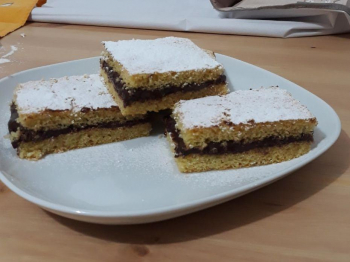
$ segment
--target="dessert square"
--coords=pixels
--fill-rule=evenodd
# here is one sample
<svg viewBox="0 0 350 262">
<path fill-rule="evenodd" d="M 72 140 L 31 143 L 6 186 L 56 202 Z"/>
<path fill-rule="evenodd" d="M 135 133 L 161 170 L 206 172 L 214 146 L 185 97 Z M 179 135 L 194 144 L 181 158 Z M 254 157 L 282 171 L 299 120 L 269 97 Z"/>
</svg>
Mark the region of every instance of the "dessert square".
<svg viewBox="0 0 350 262">
<path fill-rule="evenodd" d="M 128 115 L 144 114 L 151 111 L 157 112 L 161 110 L 172 108 L 174 104 L 180 100 L 192 99 L 212 95 L 220 95 L 228 92 L 223 66 L 215 60 L 213 52 L 203 50 L 188 39 L 171 37 L 152 40 L 126 40 L 114 42 L 109 41 L 103 42 L 105 49 L 102 55 L 101 62 L 101 74 L 104 78 L 110 92 L 113 96 L 123 114 Z"/>
<path fill-rule="evenodd" d="M 13 148 L 17 149 L 17 154 L 21 158 L 37 160 L 48 154 L 107 143 L 125 140 L 148 135 L 151 129 L 151 125 L 147 116 L 143 115 L 133 116 L 123 116 L 115 102 L 98 74 L 93 75 L 73 76 L 55 79 L 27 82 L 17 86 L 11 106 L 11 116 L 8 127 Z"/>
<path fill-rule="evenodd" d="M 317 123 L 316 119 L 305 106 L 295 99 L 285 90 L 275 87 L 250 90 L 240 90 L 224 96 L 214 96 L 186 101 L 181 101 L 176 104 L 172 114 L 165 120 L 167 137 L 173 150 L 178 167 L 181 172 L 196 172 L 246 167 L 276 163 L 293 159 L 309 152 L 313 139 L 313 131 Z"/>
</svg>

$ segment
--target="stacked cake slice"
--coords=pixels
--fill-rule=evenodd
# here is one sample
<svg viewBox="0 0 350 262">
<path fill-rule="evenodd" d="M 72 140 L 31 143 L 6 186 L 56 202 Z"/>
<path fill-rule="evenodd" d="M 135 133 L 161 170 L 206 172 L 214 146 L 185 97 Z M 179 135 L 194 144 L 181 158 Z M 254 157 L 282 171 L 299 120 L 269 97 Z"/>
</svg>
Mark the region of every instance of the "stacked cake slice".
<svg viewBox="0 0 350 262">
<path fill-rule="evenodd" d="M 252 90 L 242 90 L 231 93 L 225 96 L 215 96 L 186 101 L 180 101 L 175 106 L 172 116 L 166 119 L 166 130 L 167 136 L 175 155 L 175 159 L 181 172 L 195 172 L 244 167 L 282 162 L 298 157 L 308 152 L 313 139 L 313 131 L 317 123 L 316 118 L 302 105 L 285 90 L 275 87 Z"/>
<path fill-rule="evenodd" d="M 14 97 L 11 107 L 11 118 L 8 125 L 13 148 L 17 148 L 18 157 L 35 160 L 41 158 L 46 154 L 66 151 L 68 150 L 129 139 L 148 135 L 151 129 L 151 125 L 146 115 L 123 116 L 99 75 L 74 76 L 52 79 L 48 81 L 33 81 L 21 84 L 16 88 Z"/>
<path fill-rule="evenodd" d="M 228 91 L 223 67 L 215 60 L 215 56 L 211 53 L 203 50 L 197 46 L 192 41 L 182 38 L 168 37 L 154 40 L 133 40 L 113 42 L 103 42 L 106 49 L 101 60 L 101 74 L 104 78 L 110 91 L 118 105 L 121 111 L 125 115 L 131 115 L 144 114 L 150 111 L 157 112 L 161 110 L 172 108 L 177 101 L 181 100 L 185 100 L 214 95 L 219 95 L 226 94 Z"/>
</svg>

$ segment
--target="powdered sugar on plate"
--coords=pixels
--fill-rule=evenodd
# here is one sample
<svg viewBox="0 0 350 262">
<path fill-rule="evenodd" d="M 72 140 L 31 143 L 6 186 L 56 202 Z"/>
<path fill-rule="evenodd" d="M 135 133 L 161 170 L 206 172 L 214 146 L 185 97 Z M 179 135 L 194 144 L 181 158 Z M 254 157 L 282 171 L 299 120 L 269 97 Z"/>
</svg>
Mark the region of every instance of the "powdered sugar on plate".
<svg viewBox="0 0 350 262">
<path fill-rule="evenodd" d="M 292 97 L 290 93 L 283 89 L 276 87 L 271 87 L 267 88 L 262 88 L 251 90 L 239 90 L 224 96 L 213 96 L 191 100 L 178 102 L 175 107 L 174 114 L 178 117 L 177 121 L 181 121 L 183 128 L 188 129 L 209 127 L 219 125 L 225 121 L 234 124 L 246 124 L 252 120 L 257 123 L 273 122 L 283 120 L 311 119 L 315 118 L 308 109 L 298 101 Z"/>
<path fill-rule="evenodd" d="M 75 112 L 79 111 L 83 108 L 90 108 L 92 109 L 116 107 L 117 105 L 108 91 L 101 78 L 98 74 L 91 74 L 93 75 L 76 76 L 64 77 L 56 79 L 33 81 L 21 84 L 16 89 L 15 94 L 19 113 L 24 114 L 39 113 L 47 109 L 52 110 L 71 110 Z"/>
<path fill-rule="evenodd" d="M 213 69 L 219 67 L 223 67 L 217 61 L 197 46 L 189 39 L 173 37 L 166 37 L 153 40 L 124 40 L 115 42 L 109 41 L 102 42 L 106 49 L 112 56 L 116 60 L 132 75 L 135 74 L 143 74 L 171 72 L 178 72 L 190 70 L 196 70 Z"/>
<path fill-rule="evenodd" d="M 338 136 L 340 125 L 337 116 L 331 108 L 320 99 L 294 84 L 245 63 L 217 54 L 218 60 L 226 67 L 226 75 L 236 90 L 243 89 L 248 86 L 279 84 L 303 101 L 316 115 L 319 121 L 319 126 L 315 131 L 315 145 L 308 154 L 294 160 L 278 164 L 244 169 L 205 172 L 201 173 L 181 174 L 178 170 L 167 142 L 165 138 L 159 138 L 161 131 L 153 132 L 152 136 L 71 151 L 65 153 L 49 155 L 40 161 L 35 162 L 19 159 L 9 141 L 1 138 L 8 133 L 7 122 L 10 116 L 9 104 L 12 98 L 15 83 L 21 83 L 33 77 L 33 71 L 22 72 L 2 80 L 0 84 L 0 177 L 18 194 L 31 201 L 35 200 L 46 209 L 80 220 L 103 223 L 137 223 L 150 222 L 182 215 L 184 211 L 192 212 L 238 196 L 265 185 L 310 162 L 332 145 Z M 37 69 L 35 77 L 51 77 L 55 75 L 80 74 L 84 69 L 93 74 L 98 67 L 99 58 L 65 63 Z"/>
</svg>

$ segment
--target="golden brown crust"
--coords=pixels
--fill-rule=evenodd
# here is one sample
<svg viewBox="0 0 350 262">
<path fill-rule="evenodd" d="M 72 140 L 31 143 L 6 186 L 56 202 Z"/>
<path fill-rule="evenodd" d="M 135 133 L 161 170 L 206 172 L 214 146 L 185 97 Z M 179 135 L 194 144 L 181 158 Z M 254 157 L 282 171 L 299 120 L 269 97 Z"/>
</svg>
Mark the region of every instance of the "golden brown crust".
<svg viewBox="0 0 350 262">
<path fill-rule="evenodd" d="M 100 70 L 101 75 L 104 79 L 108 89 L 114 98 L 124 116 L 130 116 L 146 114 L 148 112 L 158 112 L 162 110 L 169 109 L 173 107 L 175 103 L 181 100 L 186 100 L 215 95 L 220 95 L 227 94 L 228 90 L 226 82 L 225 84 L 214 85 L 203 89 L 198 91 L 188 92 L 179 92 L 168 95 L 163 97 L 162 99 L 143 102 L 133 102 L 130 106 L 124 107 L 122 101 L 117 93 L 114 88 L 112 83 L 110 83 L 106 74 L 103 70 Z"/>
<path fill-rule="evenodd" d="M 182 86 L 185 83 L 204 83 L 204 82 L 218 79 L 224 72 L 223 66 L 219 66 L 213 69 L 193 70 L 178 72 L 155 73 L 151 74 L 138 74 L 130 75 L 128 71 L 117 61 L 113 59 L 110 53 L 106 51 L 102 53 L 103 59 L 107 62 L 109 66 L 113 67 L 113 70 L 118 73 L 123 80 L 126 84 L 126 88 L 140 88 L 152 90 L 153 89 L 161 88 L 166 85 Z M 208 50 L 205 50 L 209 55 L 215 59 L 215 56 L 213 52 Z"/>
<path fill-rule="evenodd" d="M 180 171 L 184 173 L 199 172 L 214 170 L 221 170 L 265 165 L 287 161 L 302 156 L 310 151 L 311 142 L 295 142 L 297 143 L 292 143 L 281 146 L 270 147 L 266 148 L 258 148 L 247 151 L 243 153 L 232 154 L 210 155 L 190 154 L 192 155 L 183 156 L 175 158 L 175 160 Z M 167 138 L 170 143 L 172 149 L 174 152 L 174 146 L 169 135 L 167 135 Z"/>
<path fill-rule="evenodd" d="M 47 154 L 64 152 L 69 150 L 81 148 L 103 144 L 131 139 L 144 136 L 148 136 L 151 130 L 151 123 L 143 123 L 145 124 L 140 124 L 129 127 L 109 128 L 94 128 L 82 130 L 78 132 L 61 135 L 53 138 L 35 142 L 22 142 L 17 150 L 19 157 L 30 160 L 38 160 L 42 158 Z"/>
<path fill-rule="evenodd" d="M 282 139 L 291 136 L 297 137 L 301 134 L 312 134 L 317 123 L 316 119 L 308 120 L 296 120 L 278 121 L 271 123 L 256 123 L 252 122 L 247 124 L 231 125 L 227 123 L 222 123 L 219 125 L 206 128 L 198 128 L 188 129 L 184 128 L 179 117 L 176 114 L 172 116 L 177 122 L 176 126 L 179 131 L 180 129 L 180 135 L 184 142 L 188 148 L 196 147 L 203 148 L 207 145 L 207 142 L 234 141 L 244 141 L 245 143 L 249 143 L 253 141 L 258 141 L 271 136 L 282 138 Z"/>
<path fill-rule="evenodd" d="M 82 112 L 73 112 L 69 110 L 56 111 L 52 110 L 45 110 L 39 113 L 25 114 L 19 113 L 19 118 L 18 116 L 17 122 L 23 126 L 23 127 L 37 131 L 37 130 L 41 130 L 60 129 L 72 125 L 81 126 L 92 125 L 100 123 L 116 121 L 122 123 L 130 120 L 143 118 L 145 116 L 123 116 L 118 107 L 112 107 L 110 108 L 102 108 L 95 110 L 85 110 Z"/>
<path fill-rule="evenodd" d="M 32 81 L 20 84 L 16 87 L 13 100 L 15 104 L 16 110 L 19 116 L 17 122 L 27 129 L 37 130 L 60 129 L 72 125 L 91 125 L 103 122 L 109 122 L 114 121 L 123 122 L 128 120 L 121 113 L 113 99 L 104 84 L 98 73 L 90 75 L 63 77 L 57 79 L 53 78 L 48 80 Z"/>
</svg>

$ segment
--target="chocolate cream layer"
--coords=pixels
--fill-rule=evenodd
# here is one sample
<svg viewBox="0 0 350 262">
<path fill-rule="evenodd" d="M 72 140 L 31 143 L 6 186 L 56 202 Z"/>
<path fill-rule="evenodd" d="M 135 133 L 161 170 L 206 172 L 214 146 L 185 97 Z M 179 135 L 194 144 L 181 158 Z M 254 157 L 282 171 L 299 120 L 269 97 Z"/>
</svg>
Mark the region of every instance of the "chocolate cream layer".
<svg viewBox="0 0 350 262">
<path fill-rule="evenodd" d="M 165 96 L 174 93 L 179 92 L 186 93 L 184 92 L 198 91 L 205 88 L 209 87 L 213 85 L 221 84 L 226 82 L 226 75 L 221 75 L 217 80 L 207 81 L 201 84 L 193 83 L 186 83 L 186 85 L 180 86 L 168 85 L 163 88 L 151 90 L 148 90 L 142 87 L 138 88 L 127 89 L 125 84 L 118 73 L 114 71 L 112 67 L 108 65 L 108 64 L 105 60 L 101 60 L 101 67 L 107 75 L 109 80 L 113 85 L 115 90 L 118 94 L 122 100 L 125 108 L 134 102 L 138 101 L 141 102 L 160 99 Z"/>
<path fill-rule="evenodd" d="M 18 113 L 14 104 L 11 104 L 11 115 L 10 119 L 8 123 L 8 129 L 10 133 L 20 131 L 20 135 L 18 139 L 12 142 L 13 148 L 17 148 L 21 142 L 32 142 L 39 141 L 52 138 L 64 134 L 74 133 L 83 130 L 94 128 L 109 128 L 130 127 L 139 124 L 146 123 L 150 121 L 148 117 L 141 119 L 137 119 L 124 122 L 113 121 L 109 122 L 105 122 L 94 125 L 84 125 L 86 126 L 81 125 L 77 126 L 75 125 L 71 125 L 61 129 L 54 129 L 45 131 L 41 130 L 36 131 L 25 128 L 16 121 L 18 117 Z M 82 108 L 81 111 L 83 112 L 89 110 L 89 108 Z"/>
<path fill-rule="evenodd" d="M 297 137 L 293 137 L 281 138 L 272 136 L 261 140 L 249 143 L 239 142 L 234 141 L 216 142 L 209 142 L 206 147 L 202 149 L 196 148 L 192 148 L 188 149 L 185 144 L 183 140 L 179 135 L 179 130 L 175 127 L 176 121 L 172 118 L 168 116 L 165 120 L 165 127 L 166 131 L 171 137 L 175 145 L 175 157 L 186 156 L 192 154 L 208 155 L 233 154 L 240 153 L 257 148 L 265 148 L 277 146 L 281 146 L 287 144 L 295 142 L 313 142 L 313 134 L 302 134 Z"/>
</svg>

